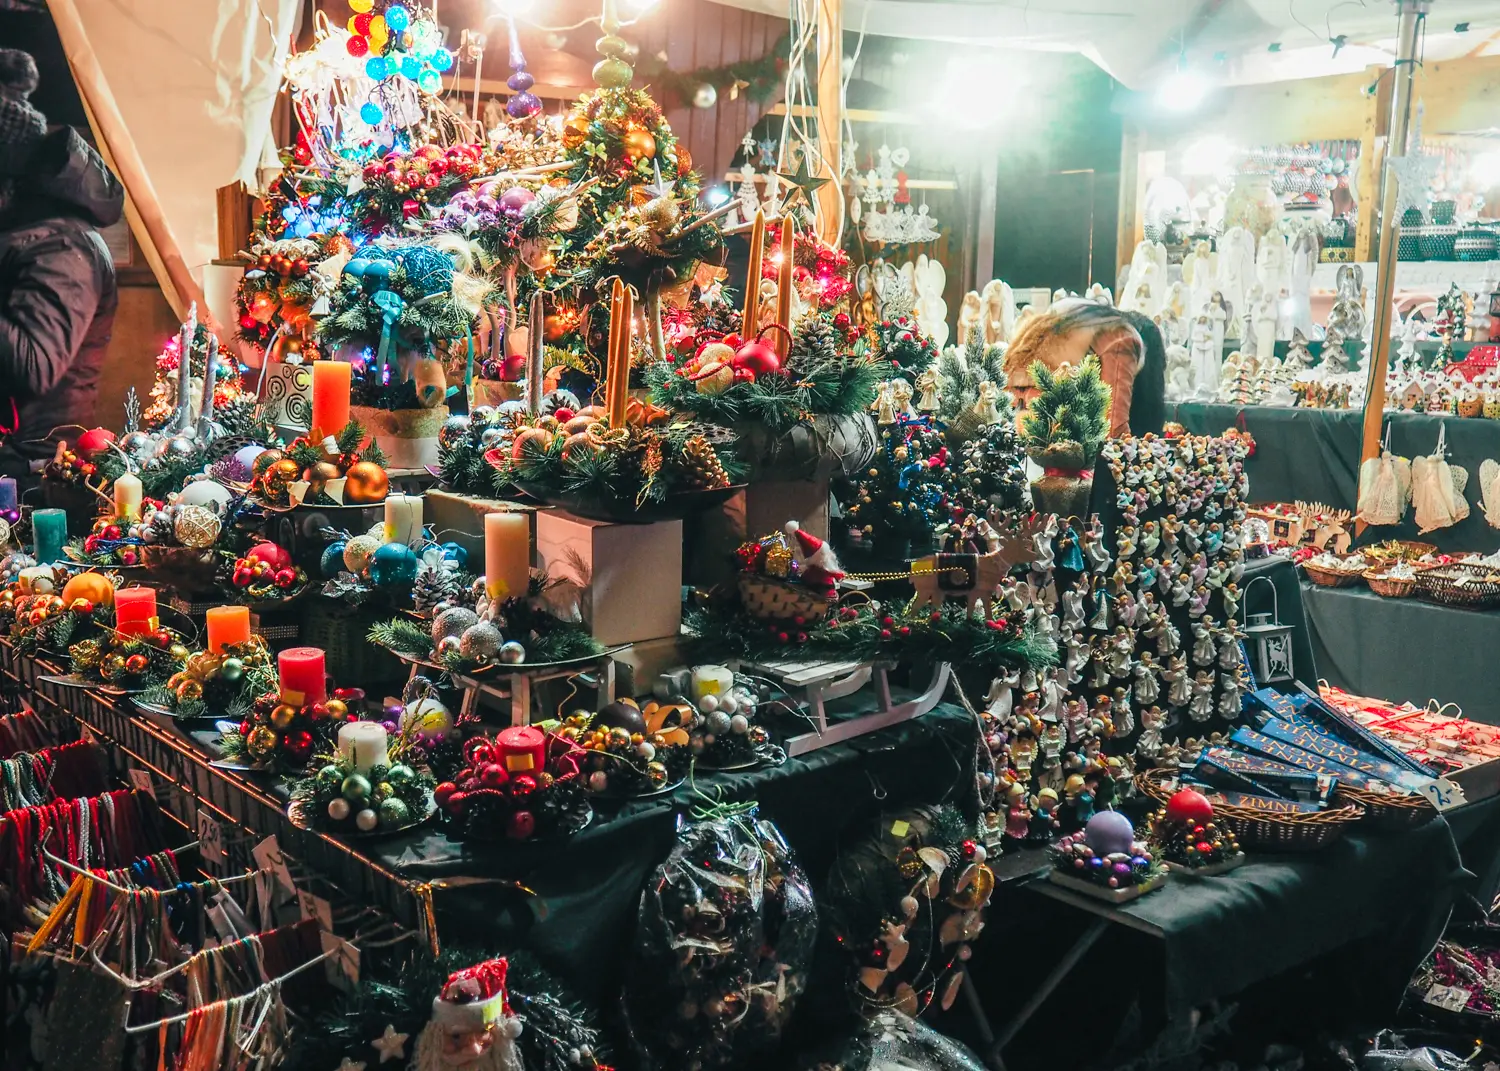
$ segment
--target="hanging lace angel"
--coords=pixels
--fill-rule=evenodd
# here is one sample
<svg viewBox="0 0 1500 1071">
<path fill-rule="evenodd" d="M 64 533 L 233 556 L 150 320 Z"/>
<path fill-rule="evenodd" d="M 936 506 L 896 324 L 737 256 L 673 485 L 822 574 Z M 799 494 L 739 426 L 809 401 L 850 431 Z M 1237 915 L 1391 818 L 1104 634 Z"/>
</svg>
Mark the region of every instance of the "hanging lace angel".
<svg viewBox="0 0 1500 1071">
<path fill-rule="evenodd" d="M 1481 499 L 1486 521 L 1493 527 L 1500 528 L 1500 463 L 1493 459 L 1486 459 L 1480 466 L 1479 475 Z"/>
<path fill-rule="evenodd" d="M 1437 447 L 1432 455 L 1417 458 L 1412 464 L 1411 484 L 1415 518 L 1421 534 L 1453 525 L 1469 515 L 1469 507 L 1463 494 L 1468 478 L 1467 470 L 1450 464 L 1446 461 L 1446 422 L 1440 425 Z"/>
<path fill-rule="evenodd" d="M 1391 425 L 1387 422 L 1380 457 L 1367 460 L 1361 465 L 1357 506 L 1357 518 L 1370 525 L 1392 525 L 1399 524 L 1412 500 L 1412 464 L 1408 459 L 1394 455 L 1390 449 Z"/>
</svg>

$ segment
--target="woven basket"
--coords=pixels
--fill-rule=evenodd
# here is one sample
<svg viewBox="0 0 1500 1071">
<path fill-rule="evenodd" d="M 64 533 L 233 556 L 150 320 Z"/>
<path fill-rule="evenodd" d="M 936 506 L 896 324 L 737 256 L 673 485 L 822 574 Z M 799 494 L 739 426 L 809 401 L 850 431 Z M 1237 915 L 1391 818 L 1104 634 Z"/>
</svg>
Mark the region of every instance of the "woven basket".
<svg viewBox="0 0 1500 1071">
<path fill-rule="evenodd" d="M 220 556 L 215 548 L 193 548 L 177 546 L 145 545 L 141 548 L 143 562 L 148 575 L 158 587 L 175 591 L 184 595 L 205 594 L 216 590 L 215 578 L 220 568 Z"/>
<path fill-rule="evenodd" d="M 1410 540 L 1389 540 L 1365 547 L 1360 551 L 1371 566 L 1379 566 L 1401 561 L 1414 562 L 1437 551 L 1434 544 Z"/>
<path fill-rule="evenodd" d="M 743 573 L 738 576 L 738 589 L 743 604 L 748 613 L 761 620 L 792 620 L 800 617 L 806 623 L 818 622 L 825 617 L 832 603 L 831 599 L 801 586 L 753 574 Z"/>
<path fill-rule="evenodd" d="M 1342 804 L 1354 804 L 1364 809 L 1366 824 L 1376 828 L 1395 831 L 1417 828 L 1437 817 L 1438 811 L 1425 797 L 1414 794 L 1394 796 L 1346 785 L 1341 782 L 1336 789 L 1335 802 Z"/>
<path fill-rule="evenodd" d="M 1475 608 L 1484 608 L 1500 604 L 1500 573 L 1491 568 L 1463 563 L 1451 563 L 1422 571 L 1417 577 L 1417 593 L 1422 598 L 1445 605 Z M 1466 584 L 1457 582 L 1466 579 Z"/>
<path fill-rule="evenodd" d="M 1361 580 L 1362 576 L 1361 572 L 1355 571 L 1346 571 L 1327 569 L 1304 562 L 1300 565 L 1308 577 L 1314 584 L 1327 587 L 1341 587 L 1353 584 Z"/>
<path fill-rule="evenodd" d="M 381 684 L 399 682 L 407 676 L 407 667 L 398 657 L 386 649 L 368 641 L 368 632 L 372 624 L 389 616 L 367 608 L 349 608 L 331 598 L 319 597 L 309 601 L 302 610 L 299 643 L 325 650 L 327 671 L 340 686 L 362 687 L 371 695 L 383 694 L 377 690 Z"/>
<path fill-rule="evenodd" d="M 1362 576 L 1372 591 L 1378 595 L 1390 598 L 1404 598 L 1413 594 L 1416 587 L 1416 578 L 1399 578 L 1386 576 L 1374 571 L 1366 571 Z"/>
<path fill-rule="evenodd" d="M 1271 851 L 1311 851 L 1325 846 L 1340 837 L 1348 827 L 1364 817 L 1363 808 L 1353 803 L 1345 803 L 1323 811 L 1277 814 L 1226 804 L 1214 804 L 1215 819 L 1234 832 L 1242 847 Z M 1137 788 L 1145 796 L 1164 805 L 1176 790 L 1175 776 L 1172 771 L 1158 770 L 1139 774 L 1136 779 Z"/>
</svg>

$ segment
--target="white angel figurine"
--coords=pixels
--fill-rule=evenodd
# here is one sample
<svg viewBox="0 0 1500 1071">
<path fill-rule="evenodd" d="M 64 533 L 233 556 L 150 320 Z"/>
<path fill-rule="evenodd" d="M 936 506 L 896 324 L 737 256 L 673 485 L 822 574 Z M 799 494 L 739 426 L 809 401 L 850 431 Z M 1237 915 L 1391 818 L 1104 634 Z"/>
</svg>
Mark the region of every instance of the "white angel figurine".
<svg viewBox="0 0 1500 1071">
<path fill-rule="evenodd" d="M 914 419 L 917 414 L 912 408 L 912 403 L 914 392 L 911 384 L 903 378 L 896 378 L 890 383 L 892 401 L 896 415 L 910 419 Z"/>
<path fill-rule="evenodd" d="M 970 335 L 973 331 L 981 329 L 981 298 L 978 291 L 968 291 L 960 303 L 956 329 L 956 345 L 961 350 L 966 346 Z"/>
<path fill-rule="evenodd" d="M 1207 721 L 1213 714 L 1213 678 L 1206 672 L 1200 671 L 1194 678 L 1191 684 L 1191 697 L 1188 707 L 1188 714 L 1191 719 L 1198 722 Z"/>
<path fill-rule="evenodd" d="M 940 377 L 934 368 L 927 368 L 916 379 L 915 386 L 918 392 L 918 396 L 915 404 L 918 410 L 924 412 L 933 412 L 937 410 L 939 405 L 938 389 L 940 382 Z"/>
<path fill-rule="evenodd" d="M 971 409 L 980 422 L 986 425 L 999 423 L 1001 419 L 997 406 L 1000 390 L 998 386 L 987 380 L 979 382 L 977 400 Z"/>
<path fill-rule="evenodd" d="M 877 414 L 877 423 L 883 425 L 896 424 L 896 408 L 892 383 L 888 381 L 878 385 L 876 397 L 869 408 Z"/>
<path fill-rule="evenodd" d="M 1191 339 L 1191 372 L 1193 385 L 1192 396 L 1212 399 L 1217 393 L 1222 365 L 1222 347 L 1216 349 L 1215 332 L 1208 315 L 1199 315 L 1192 328 Z"/>
</svg>

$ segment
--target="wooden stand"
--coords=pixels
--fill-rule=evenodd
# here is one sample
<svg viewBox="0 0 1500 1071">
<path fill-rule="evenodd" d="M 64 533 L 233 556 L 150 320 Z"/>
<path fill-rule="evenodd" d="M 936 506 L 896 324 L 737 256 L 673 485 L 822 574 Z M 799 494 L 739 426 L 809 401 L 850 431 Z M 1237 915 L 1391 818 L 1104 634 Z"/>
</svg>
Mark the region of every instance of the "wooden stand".
<svg viewBox="0 0 1500 1071">
<path fill-rule="evenodd" d="M 951 666 L 946 662 L 937 664 L 933 669 L 931 681 L 923 692 L 903 702 L 893 703 L 885 665 L 866 662 L 781 662 L 747 663 L 742 667 L 745 671 L 770 677 L 793 697 L 803 696 L 815 730 L 787 739 L 784 744 L 788 756 L 800 755 L 919 717 L 932 710 L 942 698 L 951 674 Z M 831 723 L 824 703 L 852 695 L 874 680 L 875 711 L 857 713 Z"/>
<path fill-rule="evenodd" d="M 454 685 L 463 693 L 457 716 L 459 721 L 477 720 L 480 703 L 487 697 L 509 706 L 509 724 L 516 726 L 531 724 L 534 685 L 544 682 L 573 677 L 593 668 L 597 692 L 596 709 L 601 709 L 615 700 L 615 656 L 621 652 L 617 650 L 602 654 L 592 661 L 574 661 L 558 666 L 511 672 L 505 672 L 503 668 L 481 678 L 451 674 Z M 428 674 L 429 668 L 419 663 L 412 663 L 409 679 Z"/>
</svg>

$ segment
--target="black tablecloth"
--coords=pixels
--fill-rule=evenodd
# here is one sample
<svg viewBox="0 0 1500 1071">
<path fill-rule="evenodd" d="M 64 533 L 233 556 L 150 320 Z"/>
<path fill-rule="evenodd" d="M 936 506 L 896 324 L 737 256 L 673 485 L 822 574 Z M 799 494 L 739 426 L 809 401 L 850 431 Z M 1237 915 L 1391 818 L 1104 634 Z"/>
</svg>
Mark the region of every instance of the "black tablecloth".
<svg viewBox="0 0 1500 1071">
<path fill-rule="evenodd" d="M 1500 614 L 1432 604 L 1413 598 L 1389 599 L 1377 596 L 1362 586 L 1327 588 L 1303 582 L 1302 593 L 1314 656 L 1321 675 L 1334 685 L 1357 694 L 1423 705 L 1430 699 L 1457 704 L 1470 719 L 1500 725 L 1500 709 L 1491 659 L 1500 648 Z"/>
<path fill-rule="evenodd" d="M 1248 429 L 1257 442 L 1257 452 L 1247 463 L 1252 502 L 1316 501 L 1353 511 L 1356 503 L 1363 413 L 1353 411 L 1182 403 L 1169 407 L 1169 420 L 1176 420 L 1194 434 L 1220 434 L 1229 426 Z M 1500 530 L 1488 526 L 1479 503 L 1478 470 L 1485 458 L 1500 459 L 1500 420 L 1391 412 L 1392 451 L 1409 459 L 1434 452 L 1441 423 L 1446 425 L 1449 463 L 1464 467 L 1470 475 L 1466 493 L 1471 515 L 1455 526 L 1420 535 L 1409 511 L 1402 525 L 1368 527 L 1361 542 L 1398 538 L 1422 539 L 1446 550 L 1493 550 L 1500 546 Z"/>
</svg>

